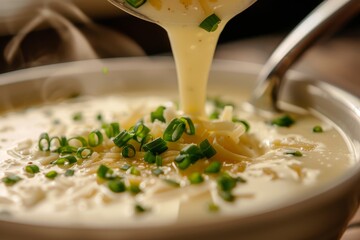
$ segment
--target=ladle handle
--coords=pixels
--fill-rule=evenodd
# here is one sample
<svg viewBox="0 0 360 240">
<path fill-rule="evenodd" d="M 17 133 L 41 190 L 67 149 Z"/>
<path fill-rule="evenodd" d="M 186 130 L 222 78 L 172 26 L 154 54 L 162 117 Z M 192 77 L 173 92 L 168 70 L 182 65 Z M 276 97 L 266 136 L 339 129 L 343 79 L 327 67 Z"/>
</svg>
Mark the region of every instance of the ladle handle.
<svg viewBox="0 0 360 240">
<path fill-rule="evenodd" d="M 360 0 L 325 0 L 321 4 L 308 15 L 281 43 L 272 54 L 260 73 L 257 86 L 250 101 L 250 102 L 255 108 L 269 112 L 279 111 L 277 104 L 279 92 L 283 78 L 286 72 L 302 55 L 313 43 L 326 33 L 330 33 L 336 30 L 349 19 L 359 12 L 360 8 Z"/>
</svg>

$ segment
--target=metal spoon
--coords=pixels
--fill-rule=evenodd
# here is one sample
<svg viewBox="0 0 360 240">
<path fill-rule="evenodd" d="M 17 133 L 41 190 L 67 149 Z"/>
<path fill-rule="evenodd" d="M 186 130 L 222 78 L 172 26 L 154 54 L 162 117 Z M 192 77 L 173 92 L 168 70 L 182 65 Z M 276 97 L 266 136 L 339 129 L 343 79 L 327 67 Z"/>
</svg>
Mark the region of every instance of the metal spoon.
<svg viewBox="0 0 360 240">
<path fill-rule="evenodd" d="M 265 64 L 260 73 L 258 80 L 258 84 L 253 93 L 250 103 L 255 111 L 274 112 L 280 111 L 278 105 L 278 98 L 281 86 L 283 82 L 283 78 L 287 70 L 301 57 L 304 52 L 324 34 L 333 32 L 353 16 L 360 11 L 360 0 L 325 0 L 302 21 L 282 42 L 276 49 Z"/>
<path fill-rule="evenodd" d="M 143 20 L 155 23 L 155 21 L 144 15 L 138 12 L 133 8 L 127 4 L 126 4 L 124 0 L 108 0 L 110 3 L 127 13 Z"/>
</svg>

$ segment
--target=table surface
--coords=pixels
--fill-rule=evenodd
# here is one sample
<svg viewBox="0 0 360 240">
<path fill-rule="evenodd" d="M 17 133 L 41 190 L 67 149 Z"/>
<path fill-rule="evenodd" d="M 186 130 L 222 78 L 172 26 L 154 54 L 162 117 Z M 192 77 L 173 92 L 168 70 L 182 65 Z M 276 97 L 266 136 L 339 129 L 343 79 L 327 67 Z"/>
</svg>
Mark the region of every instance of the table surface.
<svg viewBox="0 0 360 240">
<path fill-rule="evenodd" d="M 359 97 L 360 97 L 360 33 L 352 33 L 351 34 L 337 37 L 319 43 L 306 52 L 306 53 L 294 67 L 294 69 L 304 72 L 313 76 L 317 79 L 331 83 Z M 216 53 L 215 58 L 220 59 L 237 60 L 262 64 L 268 59 L 271 53 L 281 41 L 283 37 L 275 36 L 267 36 L 228 43 L 219 46 Z M 356 240 L 360 239 L 360 208 L 350 223 L 341 240 Z"/>
</svg>

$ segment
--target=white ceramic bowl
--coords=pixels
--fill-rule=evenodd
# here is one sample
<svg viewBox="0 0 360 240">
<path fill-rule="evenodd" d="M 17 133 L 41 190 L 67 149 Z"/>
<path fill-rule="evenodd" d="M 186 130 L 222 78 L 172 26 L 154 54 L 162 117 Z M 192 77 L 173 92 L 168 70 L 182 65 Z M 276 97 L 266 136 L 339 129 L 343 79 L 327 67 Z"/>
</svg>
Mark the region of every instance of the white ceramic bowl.
<svg viewBox="0 0 360 240">
<path fill-rule="evenodd" d="M 205 222 L 174 224 L 162 227 L 130 228 L 91 228 L 33 225 L 4 219 L 0 221 L 0 239 L 30 239 L 65 240 L 86 239 L 90 240 L 139 239 L 259 239 L 295 240 L 300 239 L 336 239 L 340 237 L 359 204 L 360 162 L 360 103 L 359 99 L 333 86 L 307 78 L 297 73 L 289 73 L 289 79 L 283 88 L 281 100 L 306 108 L 312 108 L 324 115 L 338 125 L 347 137 L 355 154 L 357 163 L 340 177 L 332 181 L 317 191 L 295 200 L 288 201 L 280 207 L 245 217 L 233 217 Z M 51 101 L 77 94 L 88 94 L 93 95 L 114 92 L 126 92 L 134 90 L 148 92 L 159 88 L 164 90 L 176 88 L 176 77 L 174 64 L 170 58 L 126 58 L 123 59 L 95 60 L 62 64 L 29 69 L 6 74 L 0 75 L 0 111 L 5 111 L 34 104 Z M 211 74 L 209 86 L 210 92 L 220 86 L 225 86 L 229 88 L 246 88 L 250 93 L 253 88 L 260 66 L 247 63 L 228 61 L 215 61 Z M 108 73 L 104 73 L 103 68 L 108 69 Z"/>
</svg>

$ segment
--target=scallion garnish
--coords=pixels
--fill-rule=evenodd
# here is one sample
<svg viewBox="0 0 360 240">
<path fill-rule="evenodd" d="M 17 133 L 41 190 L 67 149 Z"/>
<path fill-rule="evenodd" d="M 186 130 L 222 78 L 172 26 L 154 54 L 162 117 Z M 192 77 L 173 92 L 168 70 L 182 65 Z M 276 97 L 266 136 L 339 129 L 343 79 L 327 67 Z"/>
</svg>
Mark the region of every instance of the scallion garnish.
<svg viewBox="0 0 360 240">
<path fill-rule="evenodd" d="M 160 167 L 161 166 L 163 165 L 163 161 L 161 160 L 163 160 L 161 156 L 160 155 L 156 155 L 155 159 L 156 157 L 155 163 L 156 161 L 156 166 Z"/>
<path fill-rule="evenodd" d="M 131 175 L 140 176 L 141 174 L 140 170 L 133 166 L 130 168 L 130 173 Z"/>
<path fill-rule="evenodd" d="M 236 179 L 232 177 L 228 174 L 226 173 L 222 173 L 217 179 L 217 183 L 219 196 L 223 198 L 226 201 L 232 201 L 235 199 L 232 193 L 232 190 L 236 187 L 237 181 Z"/>
<path fill-rule="evenodd" d="M 25 170 L 24 168 L 25 172 L 26 172 L 30 174 L 34 174 L 40 172 L 40 168 L 36 165 L 33 164 L 25 166 Z"/>
<path fill-rule="evenodd" d="M 122 156 L 126 158 L 131 158 L 135 156 L 136 155 L 136 151 L 134 146 L 130 144 L 125 144 L 127 145 L 123 146 L 122 151 Z"/>
<path fill-rule="evenodd" d="M 115 122 L 113 122 L 109 124 L 103 124 L 102 128 L 104 129 L 105 133 L 109 139 L 110 138 L 117 136 L 120 132 L 120 127 L 119 123 Z"/>
<path fill-rule="evenodd" d="M 172 120 L 167 127 L 164 132 L 163 137 L 165 141 L 174 142 L 175 142 L 180 139 L 183 133 L 185 132 L 186 124 L 185 122 L 179 119 L 176 118 Z"/>
<path fill-rule="evenodd" d="M 75 137 L 70 138 L 67 140 L 67 144 L 70 144 L 68 145 L 73 146 L 75 142 L 80 143 L 75 146 L 80 145 L 81 147 L 85 147 L 87 146 L 87 142 L 85 138 L 81 136 L 77 136 Z"/>
<path fill-rule="evenodd" d="M 272 120 L 271 123 L 272 125 L 276 125 L 280 127 L 289 127 L 295 123 L 295 121 L 292 117 L 288 115 L 285 115 L 283 116 Z"/>
<path fill-rule="evenodd" d="M 134 194 L 137 194 L 141 192 L 141 190 L 139 184 L 140 183 L 137 183 L 131 182 L 129 187 L 128 190 L 130 192 Z"/>
<path fill-rule="evenodd" d="M 22 178 L 16 175 L 9 175 L 9 176 L 2 178 L 2 181 L 5 185 L 10 186 L 11 186 L 22 180 Z"/>
<path fill-rule="evenodd" d="M 220 208 L 217 204 L 213 203 L 210 203 L 208 206 L 208 210 L 211 212 L 217 212 L 221 209 Z"/>
<path fill-rule="evenodd" d="M 215 161 L 211 162 L 209 166 L 205 168 L 204 172 L 207 173 L 219 173 L 221 169 L 222 165 L 219 161 Z"/>
<path fill-rule="evenodd" d="M 71 154 L 77 151 L 77 149 L 78 148 L 74 147 L 68 145 L 66 146 L 61 146 L 58 148 L 57 148 L 55 152 L 62 154 Z"/>
<path fill-rule="evenodd" d="M 198 184 L 203 182 L 204 180 L 203 175 L 202 177 L 201 173 L 197 172 L 192 173 L 189 177 L 188 175 L 188 178 L 191 184 Z"/>
<path fill-rule="evenodd" d="M 220 113 L 220 112 L 216 110 L 214 111 L 209 115 L 209 119 L 212 120 L 219 119 Z"/>
<path fill-rule="evenodd" d="M 151 122 L 155 122 L 153 121 L 158 120 L 164 123 L 166 122 L 166 121 L 163 115 L 164 114 L 164 110 L 167 109 L 163 106 L 159 106 L 154 112 L 151 112 Z"/>
<path fill-rule="evenodd" d="M 104 119 L 102 114 L 100 113 L 99 112 L 96 116 L 96 120 L 100 122 L 102 122 Z"/>
<path fill-rule="evenodd" d="M 219 24 L 221 21 L 221 20 L 215 13 L 209 16 L 200 23 L 199 27 L 200 27 L 209 32 L 213 32 L 217 29 Z"/>
<path fill-rule="evenodd" d="M 47 178 L 52 179 L 57 178 L 55 177 L 59 174 L 55 171 L 53 170 L 48 172 L 45 174 L 46 179 Z"/>
<path fill-rule="evenodd" d="M 138 123 L 134 126 L 133 131 L 135 135 L 137 141 L 140 142 L 149 134 L 150 131 L 151 130 L 142 123 L 140 122 Z"/>
<path fill-rule="evenodd" d="M 104 165 L 100 165 L 97 171 L 97 176 L 102 179 L 109 180 L 115 179 L 114 172 L 112 169 Z"/>
<path fill-rule="evenodd" d="M 163 179 L 164 182 L 174 187 L 180 187 L 180 183 L 175 180 L 171 179 Z"/>
<path fill-rule="evenodd" d="M 192 121 L 189 117 L 182 117 L 179 119 L 185 123 L 187 128 L 186 129 L 188 130 L 184 131 L 189 135 L 194 135 L 195 133 L 195 127 Z"/>
<path fill-rule="evenodd" d="M 156 176 L 158 176 L 165 173 L 164 172 L 161 168 L 155 168 L 157 169 L 152 169 L 152 174 Z"/>
<path fill-rule="evenodd" d="M 178 168 L 184 170 L 191 166 L 192 161 L 189 155 L 180 155 L 176 157 L 175 161 Z"/>
<path fill-rule="evenodd" d="M 146 208 L 139 204 L 136 204 L 134 207 L 135 213 L 139 214 L 144 213 L 150 210 Z"/>
<path fill-rule="evenodd" d="M 38 145 L 40 151 L 50 151 L 50 139 L 48 133 L 42 133 L 39 138 Z"/>
<path fill-rule="evenodd" d="M 108 182 L 108 187 L 112 192 L 119 193 L 124 192 L 126 191 L 126 187 L 124 181 L 120 179 L 114 179 L 116 180 L 112 180 Z"/>
<path fill-rule="evenodd" d="M 124 130 L 118 134 L 113 140 L 114 144 L 119 147 L 121 147 L 125 146 L 128 142 L 130 140 L 134 137 L 134 133 L 130 132 L 126 131 L 128 130 Z"/>
<path fill-rule="evenodd" d="M 156 139 L 148 143 L 144 144 L 143 148 L 145 151 L 149 151 L 156 155 L 160 154 L 166 151 L 168 148 L 166 143 L 165 140 L 159 137 L 159 138 Z"/>
<path fill-rule="evenodd" d="M 76 155 L 78 158 L 85 159 L 89 158 L 93 153 L 93 149 L 86 147 L 81 147 L 77 149 Z"/>
<path fill-rule="evenodd" d="M 244 125 L 246 133 L 247 132 L 250 130 L 250 125 L 247 121 L 238 119 L 237 118 L 233 118 L 232 121 L 236 123 L 240 123 Z"/>
<path fill-rule="evenodd" d="M 313 127 L 313 132 L 316 133 L 322 133 L 323 132 L 323 128 L 320 126 L 318 125 Z"/>
<path fill-rule="evenodd" d="M 53 162 L 53 164 L 60 165 L 71 165 L 75 163 L 77 163 L 77 161 L 76 157 L 75 157 L 71 155 L 67 155 L 69 156 L 62 157 Z"/>
<path fill-rule="evenodd" d="M 91 132 L 90 132 L 88 136 L 88 143 L 90 147 L 96 147 L 102 144 L 103 140 L 103 136 L 101 132 L 99 130 L 95 130 Z"/>
<path fill-rule="evenodd" d="M 300 157 L 304 155 L 299 151 L 297 150 L 292 150 L 290 151 L 285 152 L 285 154 L 290 155 L 297 157 Z"/>
<path fill-rule="evenodd" d="M 126 2 L 130 5 L 135 8 L 138 8 L 146 2 L 146 0 L 126 0 Z"/>
<path fill-rule="evenodd" d="M 66 177 L 70 177 L 74 175 L 75 174 L 75 170 L 73 169 L 67 169 L 64 174 Z"/>
<path fill-rule="evenodd" d="M 72 119 L 75 121 L 81 121 L 83 118 L 82 112 L 77 112 L 73 114 Z"/>
<path fill-rule="evenodd" d="M 216 150 L 211 146 L 210 142 L 206 139 L 200 143 L 199 146 L 202 153 L 205 157 L 209 159 L 209 158 L 213 157 L 216 153 Z"/>
<path fill-rule="evenodd" d="M 149 151 L 145 153 L 144 157 L 144 161 L 150 164 L 156 163 L 156 155 L 153 154 L 153 153 Z"/>
<path fill-rule="evenodd" d="M 55 136 L 50 139 L 50 150 L 54 152 L 63 153 L 72 153 L 74 150 L 74 148 L 73 148 L 68 145 L 68 140 L 65 138 L 67 137 L 61 136 L 62 137 Z"/>
</svg>

